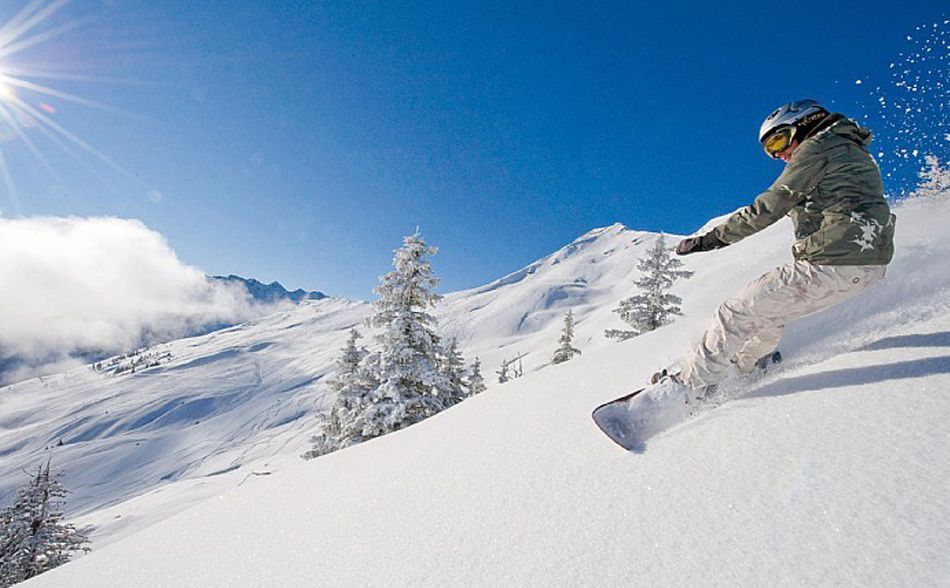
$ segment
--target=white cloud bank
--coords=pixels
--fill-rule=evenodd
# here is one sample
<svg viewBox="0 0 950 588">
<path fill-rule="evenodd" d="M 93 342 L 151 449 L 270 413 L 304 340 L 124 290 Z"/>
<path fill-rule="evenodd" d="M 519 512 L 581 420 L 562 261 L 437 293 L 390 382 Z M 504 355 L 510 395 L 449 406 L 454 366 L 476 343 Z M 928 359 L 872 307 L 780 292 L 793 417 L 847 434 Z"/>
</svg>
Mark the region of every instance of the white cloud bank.
<svg viewBox="0 0 950 588">
<path fill-rule="evenodd" d="M 0 358 L 16 356 L 30 363 L 34 374 L 62 368 L 70 353 L 89 351 L 119 352 L 137 346 L 147 337 L 166 339 L 182 336 L 205 324 L 242 321 L 261 313 L 260 307 L 253 305 L 243 287 L 209 282 L 203 272 L 180 261 L 163 236 L 136 220 L 112 218 L 0 218 Z M 0 383 L 29 376 L 22 367 L 17 374 L 0 372 Z"/>
</svg>

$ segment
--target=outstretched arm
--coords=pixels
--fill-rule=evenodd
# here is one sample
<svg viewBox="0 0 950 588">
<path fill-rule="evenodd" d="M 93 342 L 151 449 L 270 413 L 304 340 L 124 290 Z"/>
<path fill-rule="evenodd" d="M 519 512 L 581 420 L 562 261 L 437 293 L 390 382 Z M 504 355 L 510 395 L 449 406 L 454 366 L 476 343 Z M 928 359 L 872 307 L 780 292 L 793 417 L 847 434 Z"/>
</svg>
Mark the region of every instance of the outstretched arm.
<svg viewBox="0 0 950 588">
<path fill-rule="evenodd" d="M 732 244 L 769 226 L 784 216 L 795 206 L 802 202 L 815 188 L 827 161 L 816 142 L 809 141 L 798 148 L 780 176 L 767 190 L 757 196 L 752 204 L 732 214 L 728 219 L 706 234 L 681 241 L 677 247 L 677 253 L 683 255 L 699 251 L 707 251 Z"/>
</svg>

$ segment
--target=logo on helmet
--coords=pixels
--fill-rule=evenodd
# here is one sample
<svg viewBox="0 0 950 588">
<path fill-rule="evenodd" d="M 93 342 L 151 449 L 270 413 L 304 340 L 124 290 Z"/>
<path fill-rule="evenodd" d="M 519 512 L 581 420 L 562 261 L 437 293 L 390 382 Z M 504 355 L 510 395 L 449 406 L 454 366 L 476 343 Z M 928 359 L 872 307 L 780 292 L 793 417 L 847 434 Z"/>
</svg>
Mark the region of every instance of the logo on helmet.
<svg viewBox="0 0 950 588">
<path fill-rule="evenodd" d="M 822 111 L 818 111 L 806 116 L 802 119 L 796 123 L 796 126 L 803 127 L 807 126 L 826 116 L 828 112 Z"/>
</svg>

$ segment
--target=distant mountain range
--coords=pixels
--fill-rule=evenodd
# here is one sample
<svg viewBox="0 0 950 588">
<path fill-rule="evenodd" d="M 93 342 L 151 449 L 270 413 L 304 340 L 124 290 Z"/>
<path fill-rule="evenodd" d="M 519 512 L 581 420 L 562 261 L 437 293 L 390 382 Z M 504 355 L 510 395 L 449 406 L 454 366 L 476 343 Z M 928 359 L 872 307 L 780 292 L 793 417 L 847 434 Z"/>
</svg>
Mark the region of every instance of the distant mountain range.
<svg viewBox="0 0 950 588">
<path fill-rule="evenodd" d="M 289 291 L 276 281 L 269 284 L 264 284 L 256 279 L 243 277 L 232 274 L 227 276 L 211 276 L 210 279 L 223 282 L 243 284 L 254 300 L 266 303 L 272 303 L 287 300 L 297 303 L 307 300 L 321 300 L 329 297 L 325 294 L 318 291 L 306 291 L 299 288 L 293 291 Z"/>
</svg>

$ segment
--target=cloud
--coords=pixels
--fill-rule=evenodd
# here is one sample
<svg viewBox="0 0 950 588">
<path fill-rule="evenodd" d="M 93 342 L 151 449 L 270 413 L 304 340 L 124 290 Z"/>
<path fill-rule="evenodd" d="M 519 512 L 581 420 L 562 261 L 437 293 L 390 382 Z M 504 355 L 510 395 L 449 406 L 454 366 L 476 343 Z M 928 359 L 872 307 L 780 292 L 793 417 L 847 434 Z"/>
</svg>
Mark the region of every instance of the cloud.
<svg viewBox="0 0 950 588">
<path fill-rule="evenodd" d="M 208 324 L 241 322 L 262 314 L 266 309 L 252 303 L 246 291 L 240 286 L 210 282 L 202 271 L 181 262 L 162 235 L 136 220 L 113 218 L 0 218 L 0 371 L 3 358 L 19 357 L 18 377 L 24 376 L 23 365 L 38 367 L 41 373 L 66 362 L 71 355 L 84 352 L 117 352 L 130 349 L 149 340 L 167 340 L 186 335 Z M 8 369 L 7 382 L 13 371 Z"/>
</svg>

